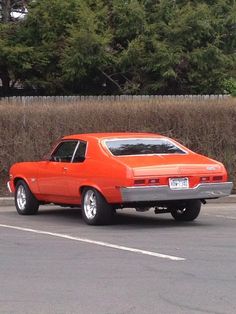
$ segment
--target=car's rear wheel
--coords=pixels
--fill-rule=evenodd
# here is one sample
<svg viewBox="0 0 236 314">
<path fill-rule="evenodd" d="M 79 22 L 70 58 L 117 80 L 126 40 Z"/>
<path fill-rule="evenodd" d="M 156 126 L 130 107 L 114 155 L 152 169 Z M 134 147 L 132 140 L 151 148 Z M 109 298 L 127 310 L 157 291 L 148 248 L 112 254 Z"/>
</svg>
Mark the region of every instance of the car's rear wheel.
<svg viewBox="0 0 236 314">
<path fill-rule="evenodd" d="M 175 220 L 180 221 L 191 221 L 195 220 L 198 216 L 200 212 L 201 208 L 201 201 L 199 200 L 189 200 L 184 202 L 176 204 L 176 206 L 172 209 L 171 210 L 171 214 Z"/>
<path fill-rule="evenodd" d="M 20 215 L 32 215 L 37 213 L 38 212 L 39 204 L 38 200 L 35 197 L 30 190 L 28 186 L 25 181 L 21 180 L 19 180 L 16 185 L 15 194 L 15 204 L 17 211 Z"/>
<path fill-rule="evenodd" d="M 96 189 L 92 188 L 85 188 L 82 194 L 82 215 L 85 222 L 90 225 L 100 225 L 107 224 L 111 223 L 113 215 L 113 211 L 111 206 L 110 206 L 102 195 Z"/>
</svg>

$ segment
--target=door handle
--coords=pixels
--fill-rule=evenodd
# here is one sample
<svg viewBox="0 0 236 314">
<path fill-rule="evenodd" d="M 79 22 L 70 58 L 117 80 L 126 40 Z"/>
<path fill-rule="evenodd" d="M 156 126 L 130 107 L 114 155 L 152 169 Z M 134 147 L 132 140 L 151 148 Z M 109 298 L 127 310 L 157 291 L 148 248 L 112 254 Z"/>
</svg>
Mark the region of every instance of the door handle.
<svg viewBox="0 0 236 314">
<path fill-rule="evenodd" d="M 63 170 L 66 171 L 69 169 L 67 167 L 63 167 Z"/>
</svg>

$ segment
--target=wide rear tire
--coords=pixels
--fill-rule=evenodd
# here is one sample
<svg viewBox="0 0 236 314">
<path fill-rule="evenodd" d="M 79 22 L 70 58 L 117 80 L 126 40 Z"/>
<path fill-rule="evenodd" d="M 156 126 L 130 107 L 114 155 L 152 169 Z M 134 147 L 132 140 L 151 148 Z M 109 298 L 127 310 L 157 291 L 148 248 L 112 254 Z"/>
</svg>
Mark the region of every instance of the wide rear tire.
<svg viewBox="0 0 236 314">
<path fill-rule="evenodd" d="M 82 215 L 83 219 L 87 224 L 92 225 L 103 225 L 110 224 L 112 221 L 113 216 L 113 212 L 112 208 L 107 202 L 100 192 L 93 188 L 85 188 L 82 194 Z"/>
<path fill-rule="evenodd" d="M 201 208 L 201 201 L 199 200 L 189 200 L 182 203 L 177 204 L 175 208 L 171 209 L 171 214 L 175 220 L 180 221 L 191 221 L 195 220 L 198 216 L 200 212 Z"/>
<path fill-rule="evenodd" d="M 16 185 L 15 194 L 15 204 L 17 212 L 21 215 L 32 215 L 37 214 L 39 206 L 39 202 L 38 201 L 32 193 L 29 188 L 25 181 L 21 180 L 19 180 Z"/>
</svg>

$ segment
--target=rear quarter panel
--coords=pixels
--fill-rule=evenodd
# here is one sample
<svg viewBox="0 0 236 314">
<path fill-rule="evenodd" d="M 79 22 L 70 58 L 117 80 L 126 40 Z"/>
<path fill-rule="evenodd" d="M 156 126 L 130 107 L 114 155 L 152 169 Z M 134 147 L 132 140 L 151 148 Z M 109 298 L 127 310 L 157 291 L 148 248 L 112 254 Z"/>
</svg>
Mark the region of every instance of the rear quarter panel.
<svg viewBox="0 0 236 314">
<path fill-rule="evenodd" d="M 109 203 L 120 203 L 122 200 L 120 191 L 119 186 L 125 186 L 130 185 L 130 181 L 131 179 L 129 169 L 125 166 L 116 161 L 109 158 L 105 158 L 104 160 L 91 159 L 87 160 L 86 166 L 84 169 L 83 178 L 80 184 L 80 193 L 84 186 L 90 186 L 95 188 L 102 193 L 102 194 Z"/>
</svg>

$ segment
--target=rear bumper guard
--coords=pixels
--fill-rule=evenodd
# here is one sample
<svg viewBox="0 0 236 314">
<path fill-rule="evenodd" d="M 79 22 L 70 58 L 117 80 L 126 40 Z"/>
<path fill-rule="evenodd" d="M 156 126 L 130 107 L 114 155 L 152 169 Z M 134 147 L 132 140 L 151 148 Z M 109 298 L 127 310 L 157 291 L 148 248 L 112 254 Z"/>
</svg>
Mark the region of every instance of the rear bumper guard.
<svg viewBox="0 0 236 314">
<path fill-rule="evenodd" d="M 225 182 L 223 183 L 204 183 L 200 184 L 193 188 L 184 189 L 180 190 L 173 190 L 168 186 L 154 186 L 122 187 L 120 188 L 123 202 L 156 201 L 180 200 L 191 199 L 211 199 L 223 197 L 230 195 L 233 187 L 233 182 Z"/>
</svg>

